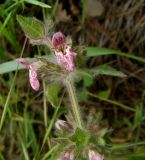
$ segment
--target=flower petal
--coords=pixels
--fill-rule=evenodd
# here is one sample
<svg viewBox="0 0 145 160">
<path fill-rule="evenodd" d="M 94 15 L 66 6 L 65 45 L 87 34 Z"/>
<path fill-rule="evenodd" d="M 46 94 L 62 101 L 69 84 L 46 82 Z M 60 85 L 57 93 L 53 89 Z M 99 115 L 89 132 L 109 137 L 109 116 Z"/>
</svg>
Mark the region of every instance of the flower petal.
<svg viewBox="0 0 145 160">
<path fill-rule="evenodd" d="M 37 72 L 32 68 L 30 68 L 29 71 L 29 80 L 32 88 L 36 91 L 38 91 L 40 87 L 40 84 L 38 79 L 37 78 Z"/>
<path fill-rule="evenodd" d="M 89 156 L 89 160 L 103 160 L 104 159 L 103 156 L 102 156 L 94 151 L 93 150 L 89 150 L 89 154 L 88 152 Z"/>
<path fill-rule="evenodd" d="M 31 64 L 31 63 L 22 58 L 17 58 L 16 61 L 21 64 L 24 65 L 26 69 L 29 69 L 29 67 Z"/>
<path fill-rule="evenodd" d="M 66 39 L 63 33 L 59 32 L 57 32 L 53 35 L 52 40 L 52 44 L 55 49 L 63 48 L 63 45 L 64 47 L 66 43 Z"/>
<path fill-rule="evenodd" d="M 29 78 L 32 79 L 37 79 L 37 73 L 33 68 L 31 69 L 30 67 L 29 72 Z"/>
<path fill-rule="evenodd" d="M 39 83 L 38 79 L 29 79 L 30 81 L 31 87 L 36 91 L 38 91 L 40 87 L 40 83 Z"/>
<path fill-rule="evenodd" d="M 55 51 L 56 59 L 57 57 L 57 62 L 61 65 L 63 65 L 66 69 L 67 70 L 71 72 L 74 71 L 75 67 L 75 65 L 74 58 L 76 54 L 72 51 L 71 47 L 67 47 L 67 48 L 64 54 L 61 52 L 59 52 Z"/>
<path fill-rule="evenodd" d="M 69 152 L 66 152 L 63 156 L 58 159 L 61 160 L 73 160 L 74 158 L 73 154 Z"/>
</svg>

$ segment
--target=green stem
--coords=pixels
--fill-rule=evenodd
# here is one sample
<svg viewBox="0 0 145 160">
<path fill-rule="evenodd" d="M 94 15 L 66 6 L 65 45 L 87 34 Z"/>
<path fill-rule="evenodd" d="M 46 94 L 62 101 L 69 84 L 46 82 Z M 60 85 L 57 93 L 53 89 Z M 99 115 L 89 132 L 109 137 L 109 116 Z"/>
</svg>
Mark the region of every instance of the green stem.
<svg viewBox="0 0 145 160">
<path fill-rule="evenodd" d="M 46 129 L 47 127 L 48 120 L 47 115 L 47 103 L 46 94 L 46 90 L 45 81 L 43 81 L 43 94 L 44 92 L 43 97 L 43 101 L 44 115 L 44 122 Z"/>
<path fill-rule="evenodd" d="M 82 12 L 81 25 L 83 26 L 85 21 L 86 15 L 86 9 L 87 3 L 86 5 L 87 1 L 86 0 L 82 0 Z"/>
<path fill-rule="evenodd" d="M 72 80 L 70 76 L 68 76 L 66 80 L 66 85 L 69 95 L 72 107 L 72 109 L 75 119 L 77 126 L 77 127 L 82 128 L 83 128 L 83 125 L 80 113 L 79 106 L 75 92 L 75 90 Z"/>
</svg>

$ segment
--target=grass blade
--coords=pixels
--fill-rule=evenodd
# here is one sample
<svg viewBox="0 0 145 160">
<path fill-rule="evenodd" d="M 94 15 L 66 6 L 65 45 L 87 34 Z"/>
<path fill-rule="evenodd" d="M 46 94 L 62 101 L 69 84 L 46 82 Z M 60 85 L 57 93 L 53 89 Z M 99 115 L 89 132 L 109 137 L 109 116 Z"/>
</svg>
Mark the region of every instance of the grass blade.
<svg viewBox="0 0 145 160">
<path fill-rule="evenodd" d="M 135 60 L 145 63 L 145 58 L 140 57 L 136 56 L 133 54 L 126 53 L 112 49 L 107 48 L 103 48 L 91 47 L 87 47 L 87 54 L 85 54 L 89 57 L 103 56 L 106 55 L 113 55 L 114 54 L 122 56 Z"/>
<path fill-rule="evenodd" d="M 24 0 L 25 2 L 35 5 L 39 6 L 43 8 L 51 8 L 51 6 L 42 2 L 35 0 Z"/>
<path fill-rule="evenodd" d="M 12 13 L 11 11 L 6 18 L 3 24 L 2 26 L 1 24 L 0 31 L 1 33 L 5 27 L 8 23 L 11 17 Z"/>
</svg>

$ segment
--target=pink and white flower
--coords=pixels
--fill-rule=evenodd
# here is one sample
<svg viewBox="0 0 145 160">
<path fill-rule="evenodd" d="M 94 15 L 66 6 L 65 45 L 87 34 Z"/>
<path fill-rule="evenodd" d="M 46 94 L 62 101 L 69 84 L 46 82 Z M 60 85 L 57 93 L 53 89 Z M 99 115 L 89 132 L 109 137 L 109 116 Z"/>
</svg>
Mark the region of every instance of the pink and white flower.
<svg viewBox="0 0 145 160">
<path fill-rule="evenodd" d="M 17 58 L 16 61 L 21 64 L 24 65 L 25 68 L 29 70 L 29 79 L 31 87 L 36 91 L 38 91 L 40 87 L 40 84 L 38 79 L 37 70 L 40 66 L 42 63 L 41 61 L 33 62 L 34 63 L 29 62 L 22 58 Z"/>
<path fill-rule="evenodd" d="M 54 52 L 55 52 L 56 57 L 58 64 L 59 64 L 65 67 L 66 69 L 67 70 L 71 72 L 74 71 L 75 67 L 75 64 L 74 59 L 76 55 L 75 51 L 74 53 L 71 47 L 66 43 L 66 39 L 64 35 L 60 32 L 58 32 L 54 34 L 52 38 L 52 44 L 55 50 Z"/>
<path fill-rule="evenodd" d="M 68 152 L 65 152 L 67 153 L 63 153 L 65 154 L 58 159 L 59 160 L 74 160 L 74 157 L 72 153 Z"/>
<path fill-rule="evenodd" d="M 55 50 L 63 50 L 65 48 L 66 44 L 66 39 L 64 34 L 60 32 L 55 32 L 57 33 L 53 34 L 52 40 L 52 44 Z"/>
<path fill-rule="evenodd" d="M 101 154 L 94 152 L 96 151 L 91 150 L 90 149 L 88 154 L 89 156 L 89 160 L 104 160 L 103 156 L 99 155 Z"/>
</svg>

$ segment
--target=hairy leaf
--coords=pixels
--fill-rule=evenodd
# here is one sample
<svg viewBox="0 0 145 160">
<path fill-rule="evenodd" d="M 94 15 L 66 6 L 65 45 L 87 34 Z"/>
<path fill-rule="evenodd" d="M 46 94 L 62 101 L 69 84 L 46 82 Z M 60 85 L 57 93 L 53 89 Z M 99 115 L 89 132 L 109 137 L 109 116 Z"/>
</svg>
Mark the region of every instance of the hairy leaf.
<svg viewBox="0 0 145 160">
<path fill-rule="evenodd" d="M 20 15 L 17 15 L 17 20 L 25 33 L 28 38 L 35 40 L 42 39 L 45 35 L 45 29 L 44 24 L 40 21 L 33 17 L 24 17 Z"/>
<path fill-rule="evenodd" d="M 100 74 L 103 75 L 107 75 L 121 77 L 125 77 L 126 75 L 120 71 L 116 70 L 116 69 L 111 67 L 111 66 L 104 64 L 106 65 L 101 65 L 97 67 L 90 69 L 89 72 L 90 72 L 95 76 Z"/>
</svg>

